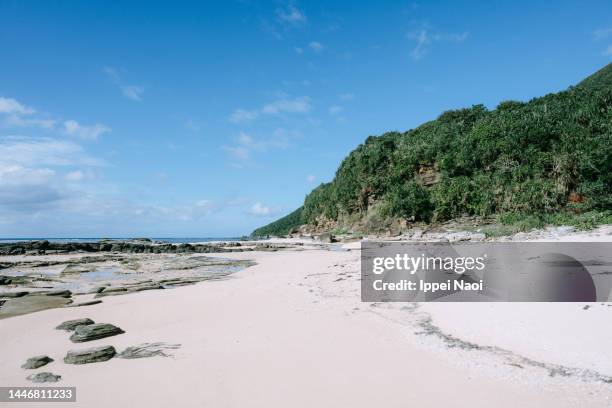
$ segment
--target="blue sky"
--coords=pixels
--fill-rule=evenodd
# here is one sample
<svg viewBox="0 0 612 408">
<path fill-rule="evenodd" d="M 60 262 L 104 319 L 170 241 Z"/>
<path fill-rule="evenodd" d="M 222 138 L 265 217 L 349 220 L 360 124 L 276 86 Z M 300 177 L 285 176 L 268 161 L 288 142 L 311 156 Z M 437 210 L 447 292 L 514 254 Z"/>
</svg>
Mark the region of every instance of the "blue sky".
<svg viewBox="0 0 612 408">
<path fill-rule="evenodd" d="M 436 117 L 445 110 L 482 103 L 491 108 L 505 99 L 523 100 L 563 89 L 612 61 L 612 4 L 608 1 L 544 1 L 484 2 L 336 1 L 319 2 L 247 1 L 198 2 L 0 1 L 0 237 L 240 236 L 297 208 L 312 187 L 332 179 L 341 159 L 368 136 L 394 130 L 404 131 Z"/>
</svg>

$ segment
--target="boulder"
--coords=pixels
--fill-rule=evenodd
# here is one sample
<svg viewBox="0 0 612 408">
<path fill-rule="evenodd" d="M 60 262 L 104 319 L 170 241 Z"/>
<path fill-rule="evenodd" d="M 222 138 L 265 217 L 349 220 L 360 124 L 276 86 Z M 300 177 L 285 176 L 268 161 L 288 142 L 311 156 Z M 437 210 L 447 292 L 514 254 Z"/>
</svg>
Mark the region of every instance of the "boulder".
<svg viewBox="0 0 612 408">
<path fill-rule="evenodd" d="M 68 351 L 67 355 L 65 356 L 64 361 L 67 364 L 84 364 L 107 361 L 112 358 L 116 355 L 116 349 L 112 346 L 100 346 L 102 347 L 97 347 L 85 349 Z"/>
<path fill-rule="evenodd" d="M 35 383 L 53 382 L 57 382 L 61 379 L 61 375 L 56 375 L 52 373 L 48 372 L 42 372 L 34 374 L 33 374 L 27 377 L 27 379 Z"/>
<path fill-rule="evenodd" d="M 111 324 L 105 323 L 96 323 L 98 324 L 83 325 L 77 326 L 74 331 L 74 333 L 70 336 L 70 340 L 75 343 L 85 342 L 118 335 L 125 332 L 121 329 Z"/>
<path fill-rule="evenodd" d="M 25 369 L 36 369 L 45 365 L 55 360 L 45 355 L 42 356 L 37 356 L 29 358 L 28 359 L 21 367 Z"/>
<path fill-rule="evenodd" d="M 337 242 L 337 240 L 334 235 L 333 235 L 330 233 L 324 233 L 319 236 L 319 240 L 322 242 L 327 243 L 332 243 Z"/>
<path fill-rule="evenodd" d="M 71 331 L 75 330 L 78 326 L 91 325 L 95 323 L 94 321 L 88 318 L 81 318 L 83 319 L 79 319 L 69 320 L 64 322 L 57 326 L 56 329 L 61 330 Z"/>
</svg>

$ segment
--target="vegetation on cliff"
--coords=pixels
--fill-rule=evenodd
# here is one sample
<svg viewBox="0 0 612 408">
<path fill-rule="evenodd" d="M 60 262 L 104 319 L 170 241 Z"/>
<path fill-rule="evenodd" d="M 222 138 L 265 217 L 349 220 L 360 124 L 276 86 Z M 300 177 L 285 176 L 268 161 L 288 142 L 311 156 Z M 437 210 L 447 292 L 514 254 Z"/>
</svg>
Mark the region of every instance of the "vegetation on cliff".
<svg viewBox="0 0 612 408">
<path fill-rule="evenodd" d="M 255 231 L 253 235 L 282 235 L 304 223 L 314 227 L 325 225 L 361 226 L 365 230 L 383 229 L 395 219 L 410 222 L 438 222 L 464 216 L 489 217 L 494 216 L 504 220 L 519 220 L 528 217 L 544 220 L 569 220 L 574 213 L 583 221 L 586 214 L 593 214 L 594 221 L 612 210 L 612 63 L 575 86 L 565 91 L 533 99 L 527 102 L 504 101 L 492 111 L 480 104 L 469 108 L 444 112 L 436 119 L 406 132 L 389 132 L 377 137 L 370 136 L 344 159 L 331 182 L 318 186 L 306 198 L 302 207 L 286 217 Z"/>
</svg>

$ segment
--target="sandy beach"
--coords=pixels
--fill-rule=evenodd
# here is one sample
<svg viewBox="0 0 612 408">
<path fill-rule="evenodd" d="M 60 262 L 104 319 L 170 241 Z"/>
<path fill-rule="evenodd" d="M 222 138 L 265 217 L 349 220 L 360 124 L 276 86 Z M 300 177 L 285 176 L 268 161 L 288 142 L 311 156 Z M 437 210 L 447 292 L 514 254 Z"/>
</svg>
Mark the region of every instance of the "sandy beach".
<svg viewBox="0 0 612 408">
<path fill-rule="evenodd" d="M 0 320 L 0 368 L 0 385 L 31 386 L 21 365 L 31 356 L 45 354 L 56 360 L 41 370 L 63 376 L 56 386 L 76 386 L 78 403 L 57 403 L 53 406 L 112 407 L 140 406 L 147 407 L 305 407 L 438 406 L 503 407 L 608 407 L 612 402 L 611 306 L 592 303 L 587 311 L 583 304 L 361 303 L 359 293 L 359 243 L 351 243 L 339 251 L 307 246 L 298 250 L 222 254 L 222 258 L 247 259 L 257 263 L 223 280 L 204 282 L 174 289 L 105 297 L 103 303 L 86 307 L 58 308 Z M 64 364 L 62 360 L 68 350 L 112 344 L 118 351 L 134 345 L 156 342 L 180 344 L 180 348 L 167 351 L 168 357 L 121 359 L 82 365 Z M 63 321 L 85 317 L 121 327 L 126 333 L 81 344 L 71 343 L 66 332 L 54 328 Z M 89 299 L 93 295 L 84 295 L 78 301 Z M 589 239 L 603 239 L 592 233 Z"/>
</svg>

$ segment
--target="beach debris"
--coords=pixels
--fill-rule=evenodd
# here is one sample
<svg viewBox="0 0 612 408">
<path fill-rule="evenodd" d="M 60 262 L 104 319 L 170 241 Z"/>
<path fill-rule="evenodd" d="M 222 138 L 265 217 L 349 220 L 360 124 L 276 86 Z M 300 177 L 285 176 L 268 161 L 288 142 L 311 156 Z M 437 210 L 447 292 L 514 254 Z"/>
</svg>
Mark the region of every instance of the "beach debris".
<svg viewBox="0 0 612 408">
<path fill-rule="evenodd" d="M 31 381 L 36 383 L 53 382 L 57 382 L 61 379 L 61 375 L 56 375 L 52 373 L 48 372 L 41 372 L 39 373 L 33 374 L 27 377 L 27 379 Z"/>
<path fill-rule="evenodd" d="M 182 346 L 179 344 L 169 344 L 161 342 L 154 343 L 145 343 L 135 346 L 131 346 L 127 348 L 117 355 L 117 357 L 127 359 L 146 358 L 148 357 L 159 356 L 167 357 L 171 355 L 166 353 L 166 350 L 177 349 Z"/>
<path fill-rule="evenodd" d="M 93 323 L 95 324 L 84 325 L 80 325 L 75 328 L 74 333 L 70 336 L 70 340 L 75 343 L 85 342 L 113 336 L 125 333 L 122 329 L 111 324 L 105 323 Z"/>
<path fill-rule="evenodd" d="M 57 326 L 56 329 L 61 330 L 71 331 L 75 330 L 78 326 L 91 325 L 95 323 L 94 321 L 88 318 L 80 318 L 82 319 L 78 319 L 70 320 L 66 321 Z"/>
<path fill-rule="evenodd" d="M 70 350 L 64 358 L 64 362 L 67 364 L 84 364 L 107 361 L 112 358 L 117 354 L 116 349 L 112 346 L 103 346 L 99 347 L 95 347 L 86 349 L 76 350 Z"/>
<path fill-rule="evenodd" d="M 25 369 L 36 369 L 54 361 L 53 359 L 45 355 L 40 355 L 42 356 L 37 356 L 26 359 L 28 360 L 21 367 Z"/>
<path fill-rule="evenodd" d="M 77 307 L 93 305 L 102 303 L 102 300 L 90 300 L 92 301 L 87 301 L 73 304 L 66 306 L 69 307 Z"/>
</svg>

